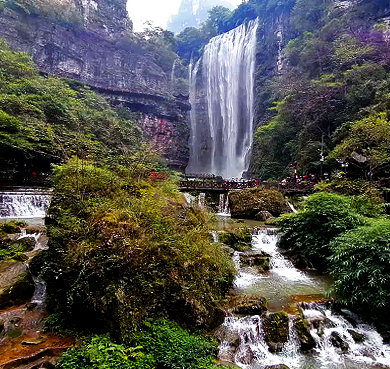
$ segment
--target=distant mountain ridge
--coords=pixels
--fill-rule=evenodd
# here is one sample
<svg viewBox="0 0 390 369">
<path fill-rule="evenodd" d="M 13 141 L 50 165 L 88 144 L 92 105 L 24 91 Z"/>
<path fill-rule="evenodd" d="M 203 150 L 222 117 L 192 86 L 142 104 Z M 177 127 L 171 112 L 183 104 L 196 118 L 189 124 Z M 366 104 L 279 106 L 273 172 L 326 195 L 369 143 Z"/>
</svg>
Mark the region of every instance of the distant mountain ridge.
<svg viewBox="0 0 390 369">
<path fill-rule="evenodd" d="M 170 18 L 167 25 L 167 29 L 175 33 L 179 33 L 187 27 L 198 27 L 201 23 L 207 19 L 208 15 L 208 11 L 212 9 L 215 6 L 223 6 L 233 10 L 233 6 L 228 2 L 224 0 L 182 0 L 178 13 Z"/>
</svg>

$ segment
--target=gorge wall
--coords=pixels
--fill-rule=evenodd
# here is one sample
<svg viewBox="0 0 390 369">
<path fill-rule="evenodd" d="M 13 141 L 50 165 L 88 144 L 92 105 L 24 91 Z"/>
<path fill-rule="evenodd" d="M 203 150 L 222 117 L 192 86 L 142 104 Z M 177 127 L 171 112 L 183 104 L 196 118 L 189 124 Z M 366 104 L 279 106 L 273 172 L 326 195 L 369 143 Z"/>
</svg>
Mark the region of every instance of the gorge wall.
<svg viewBox="0 0 390 369">
<path fill-rule="evenodd" d="M 126 11 L 126 0 L 117 0 L 108 2 L 103 0 L 59 0 L 55 2 L 44 0 L 34 1 L 34 7 L 21 0 L 9 0 L 0 4 L 0 38 L 4 39 L 13 49 L 29 53 L 37 65 L 41 73 L 75 79 L 106 95 L 113 105 L 122 105 L 137 113 L 140 125 L 144 128 L 146 138 L 155 144 L 155 149 L 168 160 L 169 164 L 176 169 L 183 170 L 188 163 L 188 139 L 189 135 L 188 120 L 190 105 L 183 96 L 174 97 L 171 86 L 170 75 L 138 44 L 132 40 L 131 24 Z"/>
</svg>

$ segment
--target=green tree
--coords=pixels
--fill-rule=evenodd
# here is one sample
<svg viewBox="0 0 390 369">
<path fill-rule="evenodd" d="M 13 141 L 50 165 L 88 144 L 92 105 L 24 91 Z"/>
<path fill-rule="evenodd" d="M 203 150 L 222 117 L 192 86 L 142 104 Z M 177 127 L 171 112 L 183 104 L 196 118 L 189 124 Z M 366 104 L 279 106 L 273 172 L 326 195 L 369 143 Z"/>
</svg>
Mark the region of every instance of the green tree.
<svg viewBox="0 0 390 369">
<path fill-rule="evenodd" d="M 390 122 L 386 113 L 379 113 L 355 122 L 350 125 L 345 139 L 335 147 L 333 151 L 329 153 L 329 158 L 347 160 L 353 163 L 362 169 L 365 175 L 371 179 L 379 171 L 389 167 L 390 163 Z"/>
</svg>

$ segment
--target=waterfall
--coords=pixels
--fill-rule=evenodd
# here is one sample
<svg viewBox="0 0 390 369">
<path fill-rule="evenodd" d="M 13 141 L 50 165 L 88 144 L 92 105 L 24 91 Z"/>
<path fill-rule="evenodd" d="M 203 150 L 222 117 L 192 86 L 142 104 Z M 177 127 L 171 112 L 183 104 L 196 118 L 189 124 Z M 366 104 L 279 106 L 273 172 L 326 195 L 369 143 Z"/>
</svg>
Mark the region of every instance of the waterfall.
<svg viewBox="0 0 390 369">
<path fill-rule="evenodd" d="M 228 194 L 221 193 L 220 195 L 218 209 L 218 215 L 223 216 L 230 216 L 230 211 Z"/>
<path fill-rule="evenodd" d="M 199 208 L 204 209 L 205 207 L 205 202 L 206 194 L 204 193 L 199 193 L 198 200 L 198 204 Z"/>
<path fill-rule="evenodd" d="M 191 133 L 189 145 L 190 147 L 190 155 L 189 162 L 188 166 L 186 170 L 187 173 L 201 173 L 205 170 L 202 166 L 201 153 L 201 138 L 200 127 L 198 127 L 195 107 L 196 105 L 196 85 L 197 77 L 201 60 L 200 58 L 193 66 L 193 62 L 192 58 L 189 67 L 189 101 L 191 105 L 190 117 Z"/>
<path fill-rule="evenodd" d="M 42 277 L 38 276 L 32 276 L 34 284 L 35 284 L 35 291 L 31 299 L 31 303 L 36 303 L 36 304 L 40 305 L 44 304 L 46 296 L 46 284 Z"/>
<path fill-rule="evenodd" d="M 205 86 L 205 97 L 208 117 L 207 122 L 201 120 L 203 124 L 200 128 L 194 105 L 197 101 L 196 96 L 196 79 L 199 69 L 199 61 L 190 71 L 190 102 L 193 107 L 191 119 L 191 149 L 189 165 L 189 171 L 196 173 L 207 172 L 227 178 L 240 178 L 249 165 L 249 157 L 253 136 L 254 69 L 255 64 L 257 20 L 253 20 L 228 32 L 213 38 L 206 46 L 202 60 L 202 75 Z"/>
<path fill-rule="evenodd" d="M 26 218 L 24 219 L 33 218 L 44 218 L 50 203 L 51 197 L 50 192 L 46 190 L 44 191 L 32 189 L 26 189 L 22 190 L 19 190 L 0 193 L 0 218 Z"/>
<path fill-rule="evenodd" d="M 171 84 L 172 90 L 174 89 L 174 85 L 175 71 L 177 63 L 181 60 L 178 58 L 176 58 L 173 63 L 172 67 L 171 76 Z"/>
</svg>

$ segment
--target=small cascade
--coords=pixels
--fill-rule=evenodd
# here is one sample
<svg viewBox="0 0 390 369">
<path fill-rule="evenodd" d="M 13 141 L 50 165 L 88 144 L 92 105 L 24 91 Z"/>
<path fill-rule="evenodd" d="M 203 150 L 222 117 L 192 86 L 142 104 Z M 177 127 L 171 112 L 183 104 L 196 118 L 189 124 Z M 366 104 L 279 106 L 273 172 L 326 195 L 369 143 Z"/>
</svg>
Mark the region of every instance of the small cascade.
<svg viewBox="0 0 390 369">
<path fill-rule="evenodd" d="M 0 219 L 5 219 L 9 218 L 14 219 L 43 218 L 45 217 L 48 208 L 51 200 L 51 194 L 47 191 L 31 190 L 25 189 L 27 190 L 21 190 L 5 192 L 0 193 Z"/>
<path fill-rule="evenodd" d="M 219 236 L 217 231 L 213 230 L 214 231 L 211 231 L 212 238 L 214 243 L 220 242 L 219 241 Z"/>
<path fill-rule="evenodd" d="M 297 213 L 299 212 L 295 209 L 294 205 L 289 202 L 288 201 L 288 205 L 293 213 Z"/>
<path fill-rule="evenodd" d="M 283 277 L 289 280 L 299 281 L 298 280 L 304 281 L 309 278 L 302 272 L 295 268 L 291 262 L 286 258 L 282 255 L 276 246 L 277 242 L 277 235 L 262 234 L 261 233 L 258 235 L 253 237 L 253 248 L 264 252 L 270 255 L 270 269 L 274 272 Z"/>
<path fill-rule="evenodd" d="M 254 316 L 247 316 L 242 318 L 236 317 L 227 317 L 222 325 L 219 329 L 218 335 L 222 338 L 219 348 L 219 359 L 226 362 L 232 362 L 243 368 L 254 368 L 259 369 L 275 365 L 284 364 L 288 366 L 292 369 L 300 362 L 299 345 L 297 334 L 293 322 L 293 316 L 289 316 L 289 331 L 287 343 L 281 344 L 281 352 L 275 353 L 270 351 L 270 347 L 266 341 L 266 335 L 262 317 L 256 315 Z"/>
<path fill-rule="evenodd" d="M 191 206 L 195 204 L 196 198 L 189 193 L 184 193 L 184 195 L 187 205 Z"/>
<path fill-rule="evenodd" d="M 173 63 L 172 67 L 171 76 L 171 84 L 173 90 L 174 88 L 175 71 L 178 61 L 179 63 L 180 61 L 180 59 L 178 58 L 176 58 Z"/>
<path fill-rule="evenodd" d="M 342 311 L 336 311 L 331 304 L 319 303 L 306 303 L 301 305 L 304 316 L 308 321 L 311 329 L 311 333 L 316 342 L 316 352 L 318 360 L 321 364 L 321 367 L 337 368 L 341 367 L 352 368 L 362 367 L 366 368 L 377 367 L 390 367 L 390 345 L 383 344 L 383 340 L 379 333 L 371 326 L 361 321 L 357 316 L 346 310 Z"/>
<path fill-rule="evenodd" d="M 224 216 L 228 216 L 232 215 L 230 213 L 229 201 L 228 194 L 221 193 L 220 196 L 219 200 L 218 213 L 217 215 Z"/>
<path fill-rule="evenodd" d="M 31 303 L 35 303 L 39 305 L 44 305 L 46 296 L 46 284 L 44 280 L 39 276 L 32 276 L 34 284 L 35 284 L 35 291 L 31 299 Z"/>
<path fill-rule="evenodd" d="M 204 209 L 205 209 L 205 202 L 206 194 L 204 193 L 199 193 L 198 200 L 198 204 L 199 208 Z"/>
</svg>

